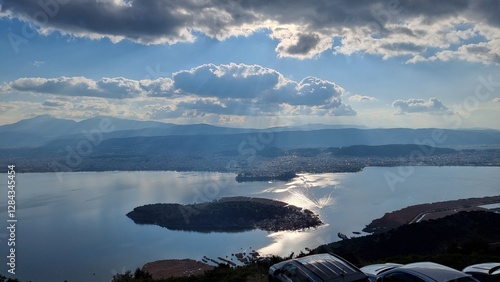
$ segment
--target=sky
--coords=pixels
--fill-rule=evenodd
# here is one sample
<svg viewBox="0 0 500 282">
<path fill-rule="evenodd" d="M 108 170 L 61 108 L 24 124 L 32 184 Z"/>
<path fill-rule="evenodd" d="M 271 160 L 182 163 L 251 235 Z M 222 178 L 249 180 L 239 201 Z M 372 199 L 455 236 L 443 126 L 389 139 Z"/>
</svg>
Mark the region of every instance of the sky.
<svg viewBox="0 0 500 282">
<path fill-rule="evenodd" d="M 97 116 L 110 116 L 127 119 L 150 120 L 183 124 L 204 123 L 224 126 L 261 128 L 280 125 L 327 124 L 355 125 L 376 128 L 400 127 L 487 128 L 500 129 L 500 0 L 475 1 L 459 0 L 430 1 L 376 0 L 341 1 L 328 0 L 238 0 L 232 1 L 198 0 L 0 0 L 0 124 L 7 124 L 39 115 L 48 114 L 59 118 L 80 120 Z"/>
</svg>

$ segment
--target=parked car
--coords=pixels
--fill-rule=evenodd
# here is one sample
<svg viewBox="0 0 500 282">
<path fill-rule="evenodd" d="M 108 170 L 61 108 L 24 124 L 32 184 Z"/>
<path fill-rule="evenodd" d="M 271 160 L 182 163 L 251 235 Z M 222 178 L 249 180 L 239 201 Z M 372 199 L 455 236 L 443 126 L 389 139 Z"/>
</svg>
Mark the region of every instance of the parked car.
<svg viewBox="0 0 500 282">
<path fill-rule="evenodd" d="M 403 266 L 403 264 L 391 263 L 385 263 L 381 264 L 374 264 L 365 266 L 359 269 L 366 274 L 371 282 L 377 282 L 377 278 L 385 272 L 394 268 L 398 267 Z"/>
<path fill-rule="evenodd" d="M 369 282 L 368 277 L 357 267 L 340 257 L 333 254 L 318 254 L 285 261 L 272 265 L 269 270 L 269 281 L 292 282 L 322 282 L 326 281 L 331 282 Z"/>
<path fill-rule="evenodd" d="M 500 282 L 500 263 L 483 263 L 481 264 L 477 264 L 469 266 L 463 269 L 463 273 L 464 272 L 471 275 L 475 278 L 482 282 Z"/>
<path fill-rule="evenodd" d="M 465 273 L 443 265 L 431 262 L 417 262 L 397 267 L 382 273 L 377 277 L 377 282 L 479 282 L 470 275 Z"/>
</svg>

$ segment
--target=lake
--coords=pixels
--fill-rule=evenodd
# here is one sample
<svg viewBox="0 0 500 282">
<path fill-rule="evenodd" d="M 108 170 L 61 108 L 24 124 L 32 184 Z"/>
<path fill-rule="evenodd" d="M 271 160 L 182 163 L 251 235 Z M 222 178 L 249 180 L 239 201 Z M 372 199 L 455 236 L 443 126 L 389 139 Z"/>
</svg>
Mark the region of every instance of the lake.
<svg viewBox="0 0 500 282">
<path fill-rule="evenodd" d="M 109 281 L 114 273 L 137 268 L 149 261 L 171 258 L 191 258 L 200 260 L 205 256 L 214 258 L 218 256 L 230 258 L 233 253 L 256 250 L 263 254 L 287 255 L 325 243 L 339 240 L 336 233 L 341 232 L 350 236 L 356 231 L 360 231 L 372 220 L 392 211 L 416 204 L 473 197 L 500 195 L 500 167 L 414 167 L 410 171 L 406 168 L 369 167 L 358 173 L 303 174 L 289 182 L 260 182 L 238 183 L 234 180 L 235 174 L 195 172 L 100 172 L 64 173 L 60 179 L 56 173 L 34 173 L 18 174 L 16 180 L 17 221 L 16 228 L 16 278 L 24 281 Z M 188 203 L 208 201 L 222 197 L 238 195 L 271 198 L 309 209 L 319 214 L 325 225 L 313 230 L 270 233 L 258 230 L 241 233 L 204 233 L 173 231 L 156 226 L 135 224 L 124 215 L 137 206 L 153 203 Z M 7 275 L 7 174 L 3 173 L 0 177 L 0 226 L 1 253 L 0 264 L 0 274 Z"/>
</svg>

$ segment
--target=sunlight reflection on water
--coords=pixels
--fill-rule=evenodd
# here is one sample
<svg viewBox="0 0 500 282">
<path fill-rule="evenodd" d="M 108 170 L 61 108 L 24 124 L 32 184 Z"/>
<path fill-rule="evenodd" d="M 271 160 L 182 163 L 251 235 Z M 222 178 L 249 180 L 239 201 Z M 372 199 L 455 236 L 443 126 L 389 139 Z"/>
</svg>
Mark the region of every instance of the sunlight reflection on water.
<svg viewBox="0 0 500 282">
<path fill-rule="evenodd" d="M 201 260 L 204 255 L 212 257 L 223 256 L 251 247 L 261 253 L 285 256 L 337 240 L 338 231 L 350 236 L 362 229 L 372 220 L 392 211 L 414 204 L 473 197 L 500 195 L 500 169 L 495 167 L 415 167 L 415 173 L 392 191 L 385 181 L 384 172 L 389 171 L 395 172 L 398 168 L 367 168 L 357 173 L 301 174 L 290 182 L 260 182 L 236 183 L 234 174 L 214 173 L 152 172 L 124 172 L 68 173 L 63 183 L 59 183 L 54 173 L 20 174 L 17 196 L 19 225 L 19 269 L 25 269 L 18 278 L 22 280 L 53 281 L 66 279 L 70 281 L 89 281 L 88 274 L 94 273 L 104 280 L 109 280 L 112 269 L 133 269 L 149 261 L 171 258 L 191 258 Z M 124 215 L 137 206 L 155 203 L 192 203 L 200 200 L 200 192 L 207 199 L 234 196 L 262 197 L 283 201 L 315 212 L 325 224 L 317 228 L 300 231 L 286 231 L 273 233 L 257 230 L 241 233 L 203 233 L 174 231 L 156 226 L 135 224 Z M 0 204 L 0 218 L 6 218 L 6 202 Z M 0 186 L 0 193 L 6 195 L 6 186 Z M 0 262 L 5 265 L 6 256 L 2 255 Z"/>
</svg>

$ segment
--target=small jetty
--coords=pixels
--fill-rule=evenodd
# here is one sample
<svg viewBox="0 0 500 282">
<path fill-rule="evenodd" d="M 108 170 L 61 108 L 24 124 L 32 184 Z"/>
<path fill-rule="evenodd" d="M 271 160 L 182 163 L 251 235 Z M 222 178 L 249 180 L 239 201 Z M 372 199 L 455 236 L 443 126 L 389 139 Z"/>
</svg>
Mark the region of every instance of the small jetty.
<svg viewBox="0 0 500 282">
<path fill-rule="evenodd" d="M 346 235 L 340 232 L 337 233 L 339 234 L 337 234 L 340 239 L 345 240 L 349 239 L 351 238 Z"/>
</svg>

